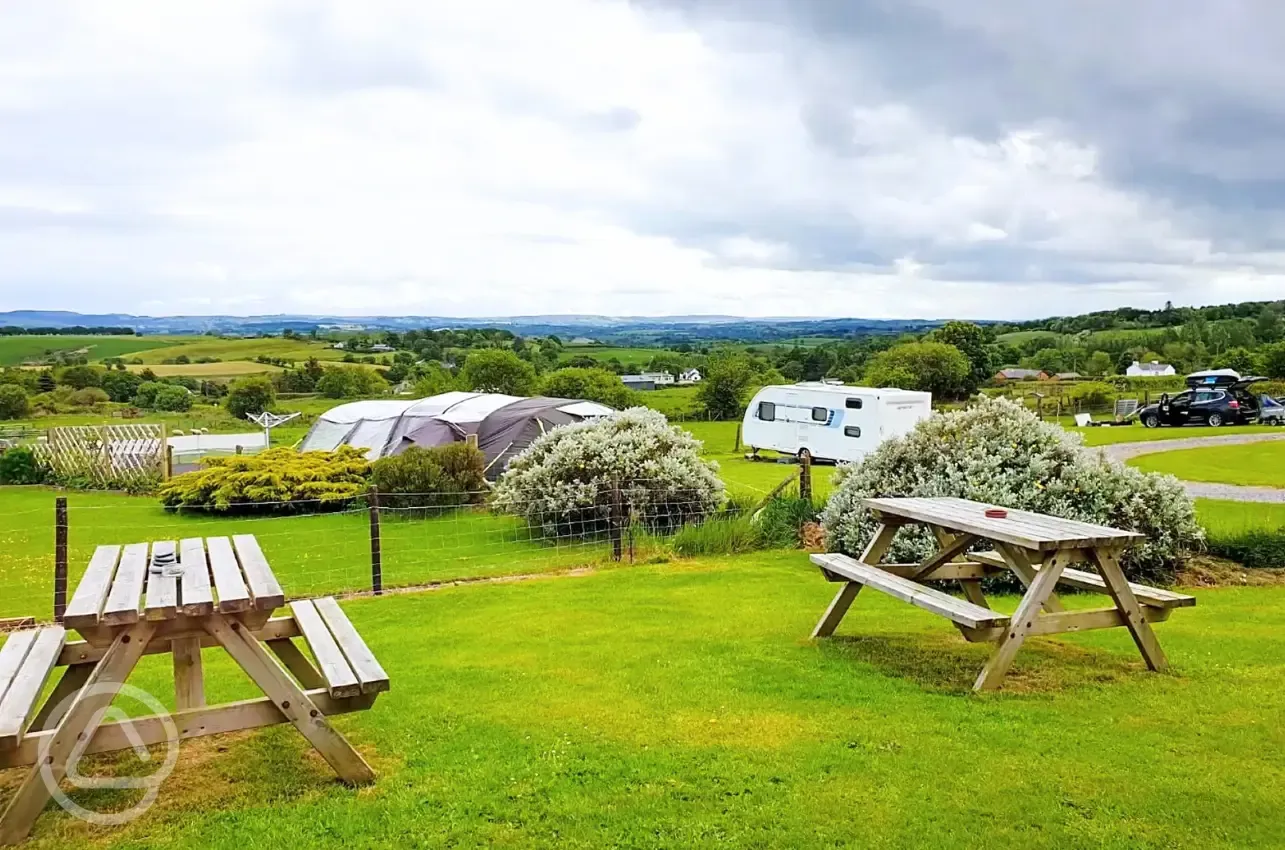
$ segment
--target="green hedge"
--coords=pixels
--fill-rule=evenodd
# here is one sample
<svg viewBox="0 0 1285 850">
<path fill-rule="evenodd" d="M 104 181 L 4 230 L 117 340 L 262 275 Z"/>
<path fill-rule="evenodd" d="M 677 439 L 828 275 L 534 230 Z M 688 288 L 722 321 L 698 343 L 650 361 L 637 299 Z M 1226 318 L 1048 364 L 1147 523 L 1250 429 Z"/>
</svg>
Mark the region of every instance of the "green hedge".
<svg viewBox="0 0 1285 850">
<path fill-rule="evenodd" d="M 452 507 L 483 502 L 486 490 L 484 471 L 485 462 L 483 452 L 462 442 L 433 448 L 410 447 L 403 454 L 378 460 L 371 465 L 371 482 L 379 491 L 381 505 L 396 509 L 424 509 L 438 507 Z"/>
<path fill-rule="evenodd" d="M 202 469 L 177 476 L 162 485 L 159 491 L 160 501 L 168 510 L 195 509 L 243 513 L 295 513 L 338 509 L 367 493 L 369 466 L 362 452 L 349 446 L 333 452 L 298 452 L 289 448 L 275 448 L 253 455 L 205 459 Z"/>
<path fill-rule="evenodd" d="M 1285 568 L 1285 528 L 1273 530 L 1254 530 L 1226 536 L 1211 536 L 1207 543 L 1210 553 L 1239 563 L 1248 568 Z"/>
</svg>

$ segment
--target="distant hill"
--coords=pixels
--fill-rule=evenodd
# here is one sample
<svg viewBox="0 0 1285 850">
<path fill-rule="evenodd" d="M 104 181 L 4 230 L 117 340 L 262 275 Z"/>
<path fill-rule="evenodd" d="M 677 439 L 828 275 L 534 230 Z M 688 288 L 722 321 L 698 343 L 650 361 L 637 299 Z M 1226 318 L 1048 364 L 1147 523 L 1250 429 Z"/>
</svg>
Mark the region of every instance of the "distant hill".
<svg viewBox="0 0 1285 850">
<path fill-rule="evenodd" d="M 922 331 L 940 325 L 941 321 L 846 318 L 753 318 L 719 315 L 689 315 L 666 317 L 619 317 L 595 315 L 542 315 L 468 318 L 433 316 L 340 316 L 285 314 L 249 316 L 142 316 L 127 314 L 85 314 L 68 311 L 19 310 L 0 313 L 0 326 L 34 328 L 103 327 L 129 327 L 141 334 L 234 334 L 279 333 L 287 329 L 306 333 L 313 329 L 372 330 L 400 331 L 424 328 L 500 327 L 525 335 L 564 334 L 636 339 L 706 339 L 769 340 L 811 335 L 892 334 Z"/>
</svg>

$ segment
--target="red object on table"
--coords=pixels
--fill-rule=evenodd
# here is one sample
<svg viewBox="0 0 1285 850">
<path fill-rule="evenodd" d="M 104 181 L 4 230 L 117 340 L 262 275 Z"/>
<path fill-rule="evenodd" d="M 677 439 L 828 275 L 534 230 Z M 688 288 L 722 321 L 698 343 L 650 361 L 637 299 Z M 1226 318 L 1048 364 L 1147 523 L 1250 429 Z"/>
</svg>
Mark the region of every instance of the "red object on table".
<svg viewBox="0 0 1285 850">
<path fill-rule="evenodd" d="M 1006 518 L 1008 514 L 1006 510 L 1001 508 L 990 508 L 985 511 L 985 516 L 989 518 L 1000 519 Z"/>
</svg>

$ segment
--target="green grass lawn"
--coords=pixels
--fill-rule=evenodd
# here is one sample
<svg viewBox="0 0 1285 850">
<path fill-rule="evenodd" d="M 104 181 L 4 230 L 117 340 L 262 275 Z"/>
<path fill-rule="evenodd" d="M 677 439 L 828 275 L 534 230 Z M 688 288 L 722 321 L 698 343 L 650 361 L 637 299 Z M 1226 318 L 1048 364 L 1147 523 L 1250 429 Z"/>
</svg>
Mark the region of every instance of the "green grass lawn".
<svg viewBox="0 0 1285 850">
<path fill-rule="evenodd" d="M 1069 420 L 1066 424 L 1067 429 L 1082 435 L 1087 446 L 1097 446 L 1128 442 L 1169 440 L 1251 433 L 1281 433 L 1280 426 L 1260 425 L 1228 426 L 1214 428 L 1206 426 L 1169 427 L 1149 429 L 1137 424 L 1131 426 L 1076 428 Z"/>
<path fill-rule="evenodd" d="M 100 492 L 65 492 L 69 505 L 69 573 L 74 586 L 97 545 L 247 533 L 256 534 L 288 594 L 304 595 L 366 589 L 370 586 L 370 542 L 368 513 L 363 505 L 348 512 L 316 515 L 242 518 L 165 512 L 155 498 Z M 601 562 L 609 555 L 605 543 L 574 540 L 533 541 L 520 521 L 479 511 L 459 511 L 424 519 L 384 510 L 381 534 L 384 584 L 389 587 L 450 580 L 549 571 Z M 55 489 L 40 487 L 0 487 L 0 587 L 0 617 L 34 615 L 48 617 L 52 605 Z"/>
<path fill-rule="evenodd" d="M 1198 519 L 1211 538 L 1235 538 L 1248 532 L 1267 531 L 1285 531 L 1285 504 L 1239 502 L 1222 500 L 1198 499 L 1196 503 Z"/>
<path fill-rule="evenodd" d="M 113 357 L 130 356 L 146 350 L 172 345 L 175 337 L 104 336 L 90 335 L 82 336 L 46 335 L 16 335 L 12 336 L 0 336 L 0 366 L 17 366 L 29 360 L 38 360 L 52 352 L 85 350 L 85 355 L 91 362 Z"/>
<path fill-rule="evenodd" d="M 1186 449 L 1141 456 L 1130 460 L 1129 464 L 1145 471 L 1173 474 L 1184 480 L 1285 488 L 1285 441 L 1268 442 Z"/>
<path fill-rule="evenodd" d="M 448 588 L 437 592 L 345 602 L 343 606 L 390 674 L 393 688 L 369 710 L 334 721 L 380 773 L 377 785 L 360 791 L 346 789 L 288 726 L 188 743 L 153 809 L 126 827 L 97 829 L 52 808 L 37 823 L 30 847 L 451 847 L 1066 848 L 1278 847 L 1285 830 L 1285 630 L 1285 587 L 1197 590 L 1199 604 L 1156 628 L 1174 669 L 1168 674 L 1148 673 L 1123 629 L 1031 640 L 1019 655 L 1004 692 L 977 696 L 966 691 L 990 647 L 967 643 L 943 620 L 878 593 L 863 593 L 835 638 L 815 644 L 807 636 L 834 591 L 797 552 L 644 566 L 556 580 Z M 213 702 L 256 696 L 222 654 L 206 650 L 207 694 Z M 171 700 L 170 672 L 163 657 L 147 657 L 132 682 Z M 12 793 L 22 773 L 0 773 L 0 798 Z M 95 791 L 99 804 L 120 799 Z"/>
<path fill-rule="evenodd" d="M 667 349 L 642 347 L 594 346 L 566 346 L 561 352 L 559 360 L 564 363 L 576 357 L 585 356 L 603 362 L 613 359 L 619 360 L 623 365 L 641 370 L 658 354 L 670 354 L 680 357 L 684 355 Z"/>
</svg>

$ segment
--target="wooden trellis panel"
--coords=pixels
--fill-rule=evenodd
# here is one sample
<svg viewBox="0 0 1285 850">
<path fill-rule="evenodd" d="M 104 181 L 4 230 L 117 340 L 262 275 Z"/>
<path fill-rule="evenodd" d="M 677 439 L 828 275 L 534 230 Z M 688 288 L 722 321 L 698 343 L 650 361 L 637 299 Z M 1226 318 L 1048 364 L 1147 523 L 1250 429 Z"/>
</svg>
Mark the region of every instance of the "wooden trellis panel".
<svg viewBox="0 0 1285 850">
<path fill-rule="evenodd" d="M 165 426 L 160 424 L 123 424 L 119 425 L 58 427 L 49 429 L 46 443 L 36 443 L 37 453 L 59 479 L 78 478 L 100 487 L 114 487 L 160 480 L 165 474 Z"/>
</svg>

